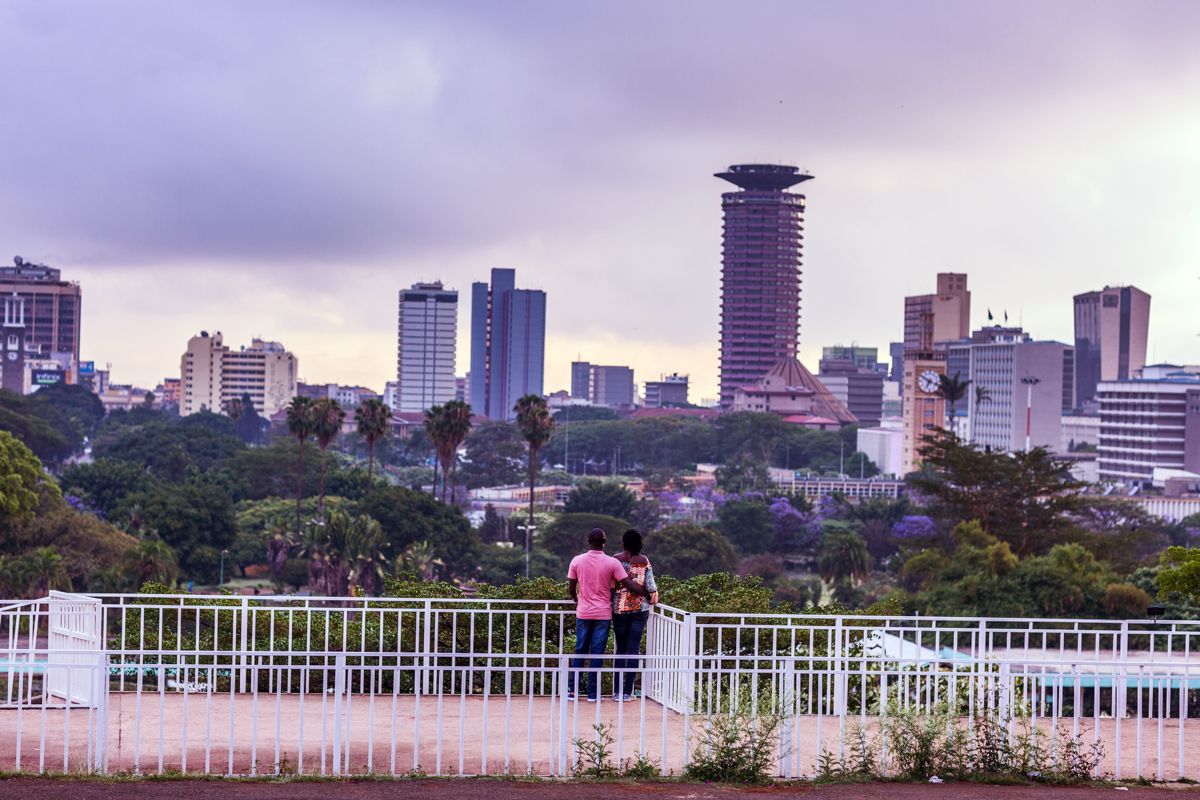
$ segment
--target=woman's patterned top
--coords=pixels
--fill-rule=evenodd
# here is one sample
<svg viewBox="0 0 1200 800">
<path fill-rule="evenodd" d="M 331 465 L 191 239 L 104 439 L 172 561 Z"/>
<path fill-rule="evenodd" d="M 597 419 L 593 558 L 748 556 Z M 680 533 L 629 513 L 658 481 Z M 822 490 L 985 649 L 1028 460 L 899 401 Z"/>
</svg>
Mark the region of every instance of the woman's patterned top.
<svg viewBox="0 0 1200 800">
<path fill-rule="evenodd" d="M 612 605 L 613 613 L 635 613 L 650 610 L 650 605 L 647 599 L 632 593 L 619 584 L 614 587 L 612 595 Z M 624 566 L 627 573 L 635 582 L 643 586 L 650 592 L 656 592 L 657 588 L 654 578 L 652 568 L 648 563 L 644 565 L 634 565 L 628 562 L 619 562 Z"/>
</svg>

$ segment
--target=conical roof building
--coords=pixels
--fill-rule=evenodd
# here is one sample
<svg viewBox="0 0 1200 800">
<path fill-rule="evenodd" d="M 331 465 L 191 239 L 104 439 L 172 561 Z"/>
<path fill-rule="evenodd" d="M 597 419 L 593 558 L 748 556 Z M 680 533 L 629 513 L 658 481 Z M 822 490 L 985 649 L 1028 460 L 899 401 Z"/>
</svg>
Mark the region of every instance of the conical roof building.
<svg viewBox="0 0 1200 800">
<path fill-rule="evenodd" d="M 764 376 L 778 376 L 783 378 L 788 386 L 803 387 L 813 392 L 811 414 L 835 420 L 842 426 L 859 423 L 858 418 L 841 402 L 810 372 L 802 364 L 795 356 L 787 356 L 778 360 Z"/>
</svg>

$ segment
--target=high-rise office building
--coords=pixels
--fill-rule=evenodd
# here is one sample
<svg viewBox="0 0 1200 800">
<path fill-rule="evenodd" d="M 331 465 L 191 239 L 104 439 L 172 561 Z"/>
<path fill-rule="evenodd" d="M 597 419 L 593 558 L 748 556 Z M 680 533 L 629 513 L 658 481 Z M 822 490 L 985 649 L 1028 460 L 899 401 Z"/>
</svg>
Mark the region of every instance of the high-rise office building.
<svg viewBox="0 0 1200 800">
<path fill-rule="evenodd" d="M 297 393 L 298 360 L 282 344 L 253 339 L 251 347 L 234 350 L 223 344 L 222 334 L 202 331 L 199 336 L 190 338 L 187 350 L 181 358 L 181 373 L 179 407 L 181 417 L 204 410 L 226 414 L 228 402 L 248 393 L 258 415 L 268 417 L 283 409 Z"/>
<path fill-rule="evenodd" d="M 77 282 L 62 281 L 60 269 L 24 261 L 21 257 L 15 257 L 13 266 L 0 267 L 0 295 L 11 296 L 14 292 L 24 299 L 29 358 L 52 358 L 54 353 L 71 353 L 73 365 L 69 381 L 77 381 L 80 349 L 81 288 Z"/>
<path fill-rule="evenodd" d="M 416 283 L 408 290 L 400 290 L 399 305 L 396 412 L 421 412 L 454 399 L 456 395 L 455 377 L 458 291 L 444 289 L 442 282 Z"/>
<path fill-rule="evenodd" d="M 671 407 L 680 407 L 688 405 L 688 396 L 689 376 L 676 374 L 662 376 L 661 381 L 646 381 L 645 386 L 645 405 L 650 408 Z"/>
<path fill-rule="evenodd" d="M 623 366 L 604 366 L 592 364 L 588 362 L 572 362 L 571 368 L 572 380 L 571 396 L 575 399 L 585 399 L 594 404 L 611 406 L 632 405 L 635 400 L 635 390 L 634 373 L 631 368 Z"/>
<path fill-rule="evenodd" d="M 883 413 L 883 384 L 887 375 L 874 369 L 875 364 L 872 358 L 870 365 L 858 366 L 854 360 L 843 358 L 823 358 L 819 363 L 818 379 L 863 425 L 876 426 L 880 424 Z"/>
<path fill-rule="evenodd" d="M 736 388 L 753 383 L 782 359 L 796 356 L 799 338 L 802 226 L 805 197 L 785 190 L 812 177 L 791 166 L 748 164 L 732 166 L 717 176 L 738 186 L 739 191 L 722 194 L 722 208 L 724 213 L 720 367 L 720 407 L 731 408 Z"/>
<path fill-rule="evenodd" d="M 1106 287 L 1102 290 L 1084 293 L 1074 297 L 1076 368 L 1076 401 L 1080 406 L 1097 401 L 1097 384 L 1101 381 L 1129 380 L 1146 364 L 1150 295 L 1132 286 Z"/>
<path fill-rule="evenodd" d="M 525 394 L 543 394 L 546 298 L 545 291 L 516 289 L 514 269 L 492 269 L 491 284 L 478 282 L 472 284 L 472 317 L 470 402 L 475 413 L 483 413 L 491 419 L 515 419 L 514 405 Z"/>
<path fill-rule="evenodd" d="M 855 344 L 849 346 L 837 345 L 822 348 L 822 361 L 828 361 L 843 360 L 851 362 L 854 367 L 881 373 L 886 376 L 888 372 L 888 365 L 878 361 L 878 348 L 863 347 Z"/>
<path fill-rule="evenodd" d="M 969 334 L 969 324 L 971 295 L 967 288 L 967 275 L 958 273 L 937 273 L 937 292 L 933 294 L 905 297 L 904 346 L 906 350 L 919 349 L 921 341 L 940 342 L 967 338 Z"/>
</svg>

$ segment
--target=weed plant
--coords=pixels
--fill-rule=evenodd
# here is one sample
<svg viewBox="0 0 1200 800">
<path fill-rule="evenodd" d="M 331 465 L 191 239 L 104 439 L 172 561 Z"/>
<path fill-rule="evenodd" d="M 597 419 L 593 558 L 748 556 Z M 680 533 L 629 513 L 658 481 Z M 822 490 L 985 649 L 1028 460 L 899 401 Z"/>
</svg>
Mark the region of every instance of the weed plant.
<svg viewBox="0 0 1200 800">
<path fill-rule="evenodd" d="M 778 702 L 774 692 L 760 690 L 755 692 L 751 686 L 743 685 L 726 692 L 708 708 L 707 713 L 693 716 L 695 740 L 684 775 L 688 779 L 716 782 L 757 784 L 768 782 L 772 766 L 780 759 L 786 757 L 779 736 L 787 716 L 778 709 L 787 708 L 787 702 Z"/>
<path fill-rule="evenodd" d="M 819 781 L 849 781 L 888 778 L 911 781 L 926 781 L 935 776 L 945 780 L 1003 783 L 1032 781 L 1055 784 L 1085 783 L 1101 777 L 1097 768 L 1105 753 L 1100 743 L 1084 744 L 1082 735 L 1073 736 L 1064 723 L 1049 731 L 1039 726 L 1033 716 L 1019 708 L 1002 713 L 993 707 L 978 713 L 970 727 L 942 704 L 931 712 L 890 708 L 887 716 L 867 729 L 860 726 L 852 733 L 849 763 L 823 748 L 816 770 Z"/>
</svg>

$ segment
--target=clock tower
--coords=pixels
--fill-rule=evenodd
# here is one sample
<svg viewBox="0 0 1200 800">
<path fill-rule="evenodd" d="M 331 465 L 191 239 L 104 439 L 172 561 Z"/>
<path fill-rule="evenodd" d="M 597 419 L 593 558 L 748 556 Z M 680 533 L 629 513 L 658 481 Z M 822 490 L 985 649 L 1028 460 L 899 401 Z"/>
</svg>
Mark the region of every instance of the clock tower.
<svg viewBox="0 0 1200 800">
<path fill-rule="evenodd" d="M 20 394 L 24 394 L 25 380 L 26 338 L 26 323 L 24 313 L 24 299 L 15 292 L 11 296 L 4 297 L 4 320 L 2 338 L 3 351 L 0 387 Z"/>
<path fill-rule="evenodd" d="M 947 371 L 947 351 L 930 349 L 905 350 L 902 384 L 903 421 L 902 438 L 902 472 L 906 474 L 914 470 L 923 439 L 935 429 L 944 427 L 946 418 L 946 403 L 940 392 L 941 378 Z"/>
</svg>

